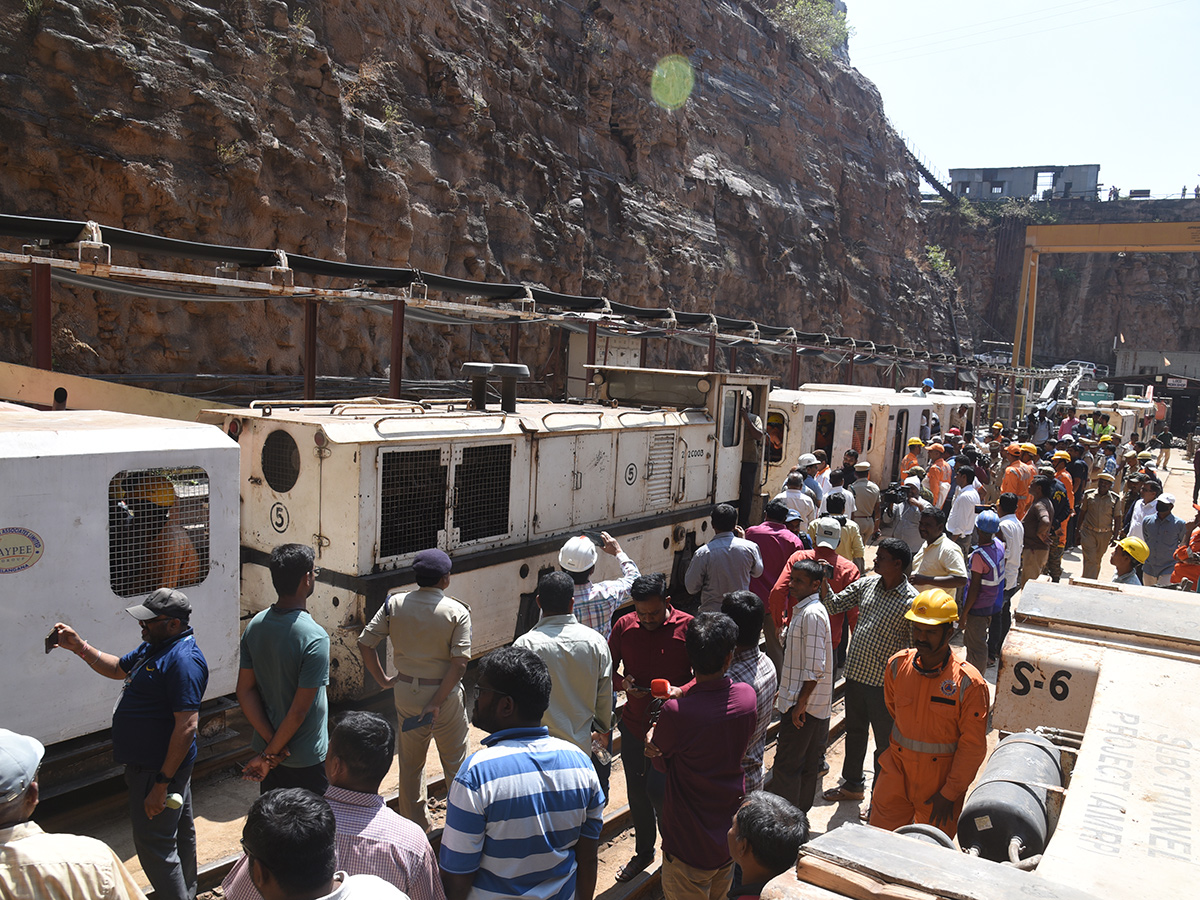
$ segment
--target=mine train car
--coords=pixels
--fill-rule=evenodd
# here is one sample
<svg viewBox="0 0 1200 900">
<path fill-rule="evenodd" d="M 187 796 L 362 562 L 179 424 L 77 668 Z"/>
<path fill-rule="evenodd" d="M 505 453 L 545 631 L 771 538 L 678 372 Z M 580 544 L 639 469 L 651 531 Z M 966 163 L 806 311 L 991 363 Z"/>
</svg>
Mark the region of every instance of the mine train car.
<svg viewBox="0 0 1200 900">
<path fill-rule="evenodd" d="M 766 427 L 777 434 L 782 430 L 782 444 L 778 447 L 768 443 L 765 488 L 777 491 L 801 454 L 825 449 L 832 466 L 839 466 L 845 451 L 852 448 L 860 453 L 859 459 L 871 462 L 870 477 L 883 487 L 896 479 L 910 437 L 919 436 L 935 410 L 934 395 L 859 386 L 807 383 L 797 391 L 776 389 L 770 393 Z M 963 392 L 942 392 L 955 394 L 954 398 L 940 397 L 937 402 L 943 410 L 965 408 L 965 418 L 973 418 L 975 405 L 970 395 Z"/>
<path fill-rule="evenodd" d="M 70 624 L 93 646 L 121 656 L 140 643 L 138 624 L 124 610 L 140 603 L 162 581 L 168 545 L 189 547 L 177 584 L 191 598 L 192 623 L 209 666 L 208 699 L 231 693 L 236 683 L 239 628 L 238 537 L 238 447 L 226 435 L 207 425 L 103 411 L 31 411 L 0 411 L 0 464 L 4 486 L 0 496 L 0 681 L 4 686 L 3 723 L 51 745 L 109 729 L 120 683 L 99 677 L 72 654 L 43 643 L 57 621 Z"/>
<path fill-rule="evenodd" d="M 415 588 L 410 565 L 417 552 L 434 546 L 446 550 L 455 561 L 450 592 L 471 606 L 473 655 L 507 644 L 537 621 L 533 595 L 540 575 L 556 567 L 558 550 L 569 536 L 603 529 L 612 533 L 644 572 L 665 572 L 677 586 L 691 554 L 711 536 L 710 513 L 715 502 L 738 504 L 747 522 L 758 499 L 763 441 L 754 425 L 765 417 L 769 378 L 764 376 L 599 367 L 594 378 L 599 400 L 576 402 L 532 401 L 507 397 L 499 407 L 461 401 L 252 404 L 250 408 L 213 411 L 201 416 L 237 440 L 240 448 L 242 516 L 241 612 L 243 621 L 274 601 L 267 564 L 271 548 L 288 541 L 314 545 L 321 571 L 308 610 L 331 633 L 331 699 L 349 699 L 378 690 L 360 662 L 357 635 L 391 591 Z"/>
</svg>

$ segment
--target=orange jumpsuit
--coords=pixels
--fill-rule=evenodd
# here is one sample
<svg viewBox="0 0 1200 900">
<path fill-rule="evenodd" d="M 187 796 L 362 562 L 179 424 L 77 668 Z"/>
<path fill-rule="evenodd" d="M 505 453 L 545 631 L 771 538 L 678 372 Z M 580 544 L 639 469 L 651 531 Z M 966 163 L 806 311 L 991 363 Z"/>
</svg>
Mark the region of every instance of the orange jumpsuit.
<svg viewBox="0 0 1200 900">
<path fill-rule="evenodd" d="M 893 655 L 885 666 L 885 705 L 895 721 L 889 746 L 880 759 L 881 770 L 872 792 L 870 824 L 890 831 L 911 823 L 930 824 L 932 806 L 926 802 L 936 791 L 955 804 L 953 814 L 942 829 L 953 838 L 967 791 L 985 758 L 989 702 L 988 685 L 978 670 L 952 653 L 940 673 L 929 678 L 914 669 L 915 648 Z"/>
<path fill-rule="evenodd" d="M 946 484 L 947 488 L 953 476 L 949 465 L 944 459 L 940 459 L 930 465 L 928 472 L 929 485 L 933 498 L 934 506 L 940 506 L 944 499 L 942 495 L 942 486 Z"/>
<path fill-rule="evenodd" d="M 1200 527 L 1192 530 L 1188 542 L 1177 549 L 1174 555 L 1177 562 L 1171 576 L 1171 583 L 1177 584 L 1182 582 L 1185 578 L 1197 585 L 1197 590 L 1200 591 L 1200 565 L 1187 562 L 1189 555 L 1200 555 Z"/>
<path fill-rule="evenodd" d="M 1013 460 L 1005 470 L 1001 485 L 1001 493 L 1013 493 L 1017 498 L 1016 516 L 1022 519 L 1031 502 L 1029 487 L 1033 477 L 1029 468 L 1018 460 Z"/>
<path fill-rule="evenodd" d="M 185 530 L 169 518 L 159 533 L 152 539 L 147 548 L 146 569 L 141 576 L 150 586 L 145 590 L 153 590 L 161 587 L 174 588 L 195 584 L 202 580 L 201 564 L 193 545 Z"/>
<path fill-rule="evenodd" d="M 1075 506 L 1073 480 L 1065 468 L 1056 472 L 1054 477 L 1063 484 L 1065 489 L 1071 514 L 1074 514 L 1074 504 Z M 1066 545 L 1066 536 L 1068 524 L 1070 519 L 1070 514 L 1067 520 L 1061 523 L 1058 534 L 1060 543 L 1064 548 Z"/>
<path fill-rule="evenodd" d="M 907 478 L 910 470 L 915 467 L 920 465 L 918 453 L 908 452 L 903 458 L 900 464 L 900 476 L 901 480 Z"/>
</svg>

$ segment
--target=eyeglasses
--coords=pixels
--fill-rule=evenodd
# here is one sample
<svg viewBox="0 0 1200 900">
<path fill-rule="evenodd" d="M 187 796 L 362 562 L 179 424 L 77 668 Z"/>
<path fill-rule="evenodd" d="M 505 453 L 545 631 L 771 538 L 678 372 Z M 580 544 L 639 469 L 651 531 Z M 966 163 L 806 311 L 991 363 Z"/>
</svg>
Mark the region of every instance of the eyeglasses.
<svg viewBox="0 0 1200 900">
<path fill-rule="evenodd" d="M 500 696 L 511 697 L 512 695 L 506 692 L 499 691 L 493 688 L 478 683 L 474 686 L 473 693 L 473 701 L 477 702 L 479 697 L 485 693 L 489 693 Z"/>
<path fill-rule="evenodd" d="M 261 857 L 252 850 L 243 837 L 239 842 L 245 854 L 248 858 L 261 859 Z"/>
<path fill-rule="evenodd" d="M 322 571 L 321 567 L 313 565 L 314 566 L 311 573 L 314 578 L 319 577 Z"/>
</svg>

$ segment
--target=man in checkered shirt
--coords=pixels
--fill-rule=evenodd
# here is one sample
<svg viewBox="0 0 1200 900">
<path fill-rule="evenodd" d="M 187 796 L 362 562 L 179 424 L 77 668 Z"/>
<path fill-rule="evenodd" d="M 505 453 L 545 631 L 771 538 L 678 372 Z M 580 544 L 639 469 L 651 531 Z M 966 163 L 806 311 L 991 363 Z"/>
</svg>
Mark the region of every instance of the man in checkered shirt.
<svg viewBox="0 0 1200 900">
<path fill-rule="evenodd" d="M 325 795 L 336 820 L 335 844 L 338 869 L 351 875 L 372 874 L 398 887 L 413 900 L 446 900 L 434 853 L 424 832 L 414 823 L 388 808 L 377 790 L 390 768 L 394 752 L 396 733 L 388 721 L 378 714 L 355 710 L 338 718 L 331 729 L 326 766 L 329 782 Z M 261 900 L 261 896 L 250 880 L 249 859 L 244 855 L 222 884 L 226 900 Z"/>
<path fill-rule="evenodd" d="M 624 604 L 630 602 L 630 586 L 641 574 L 636 563 L 624 552 L 616 539 L 606 532 L 600 532 L 604 552 L 617 558 L 622 568 L 622 576 L 616 579 L 593 584 L 590 580 L 598 558 L 596 547 L 591 538 L 582 535 L 569 539 L 560 550 L 559 557 L 560 566 L 574 579 L 574 615 L 579 622 L 594 629 L 607 639 L 611 634 L 613 613 Z"/>
<path fill-rule="evenodd" d="M 841 784 L 824 792 L 826 801 L 861 800 L 865 794 L 865 775 L 863 770 L 869 727 L 875 737 L 874 772 L 878 778 L 880 757 L 889 744 L 892 722 L 884 698 L 884 667 L 893 654 L 909 646 L 911 629 L 904 616 L 917 592 L 906 578 L 912 564 L 912 553 L 905 541 L 889 537 L 879 542 L 875 562 L 875 573 L 857 580 L 834 595 L 826 585 L 822 585 L 822 601 L 831 615 L 858 607 L 859 617 L 848 647 L 845 670 L 845 753 Z"/>
<path fill-rule="evenodd" d="M 773 663 L 759 648 L 766 611 L 762 600 L 752 591 L 729 592 L 723 598 L 721 612 L 729 616 L 738 627 L 738 636 L 732 663 L 726 673 L 733 681 L 745 683 L 754 689 L 757 697 L 757 721 L 743 760 L 746 794 L 762 789 L 765 775 L 763 762 L 767 729 L 771 721 L 777 687 L 777 677 Z"/>
</svg>

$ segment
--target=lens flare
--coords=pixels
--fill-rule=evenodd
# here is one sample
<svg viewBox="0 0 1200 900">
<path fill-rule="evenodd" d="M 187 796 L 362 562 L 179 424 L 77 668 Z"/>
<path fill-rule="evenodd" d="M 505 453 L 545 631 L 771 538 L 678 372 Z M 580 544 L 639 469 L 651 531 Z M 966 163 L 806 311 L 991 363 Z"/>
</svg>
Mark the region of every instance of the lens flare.
<svg viewBox="0 0 1200 900">
<path fill-rule="evenodd" d="M 680 108 L 687 102 L 693 89 L 695 80 L 692 66 L 686 58 L 680 55 L 668 55 L 659 60 L 653 72 L 651 83 L 651 94 L 657 104 L 667 110 L 674 110 Z"/>
</svg>

